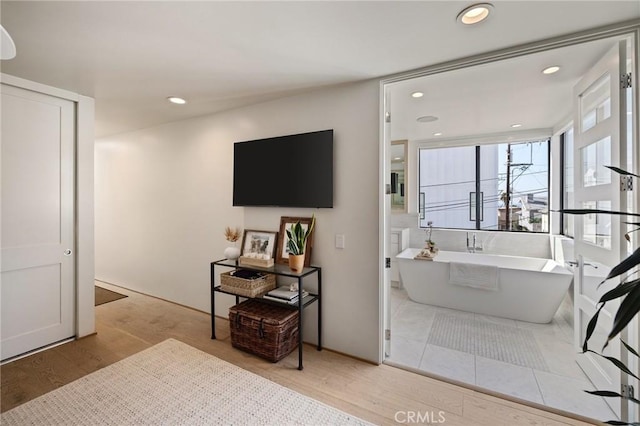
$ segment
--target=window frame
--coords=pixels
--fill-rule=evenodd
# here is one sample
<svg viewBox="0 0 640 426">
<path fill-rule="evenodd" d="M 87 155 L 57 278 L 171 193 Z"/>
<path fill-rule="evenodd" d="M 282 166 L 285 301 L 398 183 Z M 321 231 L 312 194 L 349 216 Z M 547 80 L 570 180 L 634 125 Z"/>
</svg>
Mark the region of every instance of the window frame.
<svg viewBox="0 0 640 426">
<path fill-rule="evenodd" d="M 463 144 L 453 144 L 449 146 L 426 144 L 419 145 L 417 148 L 417 168 L 418 172 L 416 178 L 417 182 L 418 194 L 421 194 L 420 178 L 422 165 L 420 153 L 422 150 L 455 148 L 464 147 L 475 147 L 475 192 L 476 196 L 475 203 L 475 227 L 464 228 L 462 227 L 444 227 L 432 226 L 436 229 L 443 229 L 467 231 L 510 232 L 525 234 L 551 234 L 551 189 L 551 136 L 538 136 L 536 137 L 528 137 L 515 140 L 485 141 L 479 141 L 475 143 Z M 480 151 L 482 146 L 509 144 L 519 144 L 529 142 L 546 142 L 547 148 L 547 153 L 546 157 L 547 165 L 547 189 L 546 187 L 548 212 L 547 211 L 548 225 L 546 231 L 526 231 L 502 229 L 482 229 L 480 225 L 484 215 L 481 207 L 485 204 L 481 198 L 483 193 L 481 190 L 481 156 Z M 429 226 L 422 226 L 421 222 L 426 219 L 426 207 L 419 205 L 418 218 L 418 228 L 425 229 Z"/>
</svg>

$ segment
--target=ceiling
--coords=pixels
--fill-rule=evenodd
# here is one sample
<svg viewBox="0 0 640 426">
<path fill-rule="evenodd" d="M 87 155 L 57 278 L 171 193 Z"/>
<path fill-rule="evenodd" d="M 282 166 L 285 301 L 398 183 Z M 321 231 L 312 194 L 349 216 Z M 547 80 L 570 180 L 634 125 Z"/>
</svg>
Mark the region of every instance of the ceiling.
<svg viewBox="0 0 640 426">
<path fill-rule="evenodd" d="M 486 22 L 467 28 L 454 21 L 458 12 L 473 2 L 447 1 L 402 2 L 398 1 L 292 1 L 288 2 L 156 1 L 129 2 L 69 1 L 2 1 L 0 5 L 0 21 L 14 39 L 17 49 L 17 58 L 0 63 L 2 72 L 90 96 L 96 98 L 96 134 L 100 137 L 238 107 L 324 86 L 370 79 L 493 50 L 640 17 L 640 1 L 494 1 L 494 13 Z M 165 99 L 169 96 L 180 96 L 189 100 L 185 106 L 171 105 Z"/>
<path fill-rule="evenodd" d="M 426 142 L 438 140 L 443 143 L 472 136 L 514 137 L 521 135 L 551 136 L 551 130 L 559 125 L 566 125 L 571 117 L 573 106 L 573 87 L 591 67 L 612 48 L 618 49 L 618 41 L 626 37 L 614 37 L 491 63 L 404 81 L 390 85 L 392 119 L 391 124 L 391 140 L 407 140 Z M 546 76 L 541 71 L 550 66 L 560 66 L 560 71 Z M 417 118 L 426 116 L 437 117 L 436 121 L 418 122 Z M 421 98 L 414 98 L 410 95 L 418 90 L 424 94 Z M 514 124 L 520 125 L 517 129 L 511 128 Z"/>
</svg>

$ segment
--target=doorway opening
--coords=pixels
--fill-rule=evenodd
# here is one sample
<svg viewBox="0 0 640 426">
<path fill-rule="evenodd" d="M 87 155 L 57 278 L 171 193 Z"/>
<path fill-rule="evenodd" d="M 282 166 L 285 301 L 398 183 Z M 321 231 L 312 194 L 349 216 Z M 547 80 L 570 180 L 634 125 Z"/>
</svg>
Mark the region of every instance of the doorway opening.
<svg viewBox="0 0 640 426">
<path fill-rule="evenodd" d="M 404 193 L 406 212 L 385 208 L 385 239 L 392 269 L 385 283 L 385 363 L 425 374 L 471 385 L 529 402 L 600 420 L 610 420 L 621 416 L 619 404 L 586 394 L 585 389 L 603 388 L 580 360 L 581 339 L 587 321 L 577 319 L 573 263 L 582 254 L 580 244 L 574 244 L 573 222 L 553 212 L 574 198 L 567 195 L 576 179 L 574 164 L 580 164 L 582 152 L 564 152 L 579 116 L 575 112 L 578 85 L 609 51 L 627 43 L 620 68 L 637 75 L 638 33 L 594 34 L 588 41 L 568 39 L 547 50 L 512 50 L 510 53 L 453 64 L 445 71 L 427 69 L 421 76 L 384 81 L 385 114 L 385 145 L 406 140 L 404 179 L 409 190 Z M 527 259 L 544 260 L 542 268 L 564 276 L 566 287 L 554 307 L 549 322 L 509 316 L 503 312 L 485 309 L 490 304 L 479 301 L 480 306 L 469 307 L 455 291 L 441 299 L 416 295 L 415 287 L 435 285 L 437 280 L 450 280 L 452 263 L 477 264 L 486 267 L 492 261 L 480 256 L 517 257 L 522 265 Z M 548 140 L 546 176 L 539 176 L 534 166 L 542 161 L 532 154 L 527 166 L 518 163 L 518 186 L 508 180 L 501 167 L 517 164 L 509 151 L 503 158 L 496 155 L 494 169 L 487 175 L 472 167 L 482 146 L 527 146 Z M 607 157 L 603 146 L 592 156 L 602 162 L 624 159 L 623 165 L 633 170 L 637 164 L 637 93 L 630 89 L 619 94 L 628 99 L 619 114 L 628 117 L 617 141 L 625 153 L 621 158 Z M 584 276 L 598 283 L 632 245 L 609 257 L 590 257 L 592 265 L 584 268 Z M 421 152 L 469 150 L 469 164 L 456 154 L 448 162 L 423 160 Z M 432 240 L 440 250 L 435 260 L 415 260 L 414 251 L 425 246 L 425 240 Z M 447 263 L 445 274 L 440 277 L 429 267 L 416 274 L 402 265 Z M 453 216 L 453 209 L 465 210 L 460 219 L 473 224 L 472 227 L 438 224 Z M 593 97 L 595 119 L 610 109 L 605 97 Z M 481 299 L 491 291 L 499 292 L 503 283 L 497 289 L 466 288 L 469 299 Z M 602 232 L 597 231 L 606 226 L 610 236 L 622 229 L 600 222 L 589 225 L 602 241 Z M 445 201 L 428 196 L 427 185 L 440 185 Z M 472 260 L 446 259 L 445 252 L 475 256 Z M 518 213 L 518 222 L 512 226 L 499 212 Z M 455 186 L 467 185 L 465 196 L 453 196 Z M 541 72 L 552 64 L 561 68 L 552 75 Z M 529 266 L 518 266 L 519 277 L 528 274 Z M 437 282 L 443 295 L 451 282 Z M 425 94 L 417 100 L 410 95 L 417 90 Z M 393 159 L 389 157 L 387 172 L 391 177 Z M 444 177 L 449 186 L 428 177 Z M 482 220 L 494 223 L 494 227 L 482 227 Z M 637 205 L 637 199 L 629 197 L 629 206 Z M 477 267 L 474 274 L 491 272 Z M 497 274 L 510 267 L 497 266 Z M 503 185 L 506 198 L 496 189 Z M 483 194 L 495 195 L 489 200 Z"/>
</svg>

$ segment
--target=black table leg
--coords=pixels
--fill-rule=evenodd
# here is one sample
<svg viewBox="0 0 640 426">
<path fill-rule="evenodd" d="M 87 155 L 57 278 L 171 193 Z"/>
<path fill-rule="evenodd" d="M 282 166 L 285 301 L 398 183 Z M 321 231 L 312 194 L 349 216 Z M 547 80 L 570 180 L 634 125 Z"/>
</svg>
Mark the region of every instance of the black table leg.
<svg viewBox="0 0 640 426">
<path fill-rule="evenodd" d="M 298 370 L 303 370 L 303 310 L 304 304 L 302 298 L 302 278 L 298 276 L 298 290 L 299 294 L 298 305 L 298 311 L 299 315 L 298 322 L 298 333 L 299 331 L 298 340 L 298 347 L 299 363 Z"/>
<path fill-rule="evenodd" d="M 211 323 L 212 335 L 211 339 L 216 339 L 215 328 L 215 293 L 214 289 L 215 285 L 215 276 L 214 269 L 215 271 L 215 266 L 212 262 L 211 267 L 211 319 Z"/>
<path fill-rule="evenodd" d="M 317 322 L 318 334 L 317 338 L 318 340 L 317 349 L 318 351 L 322 350 L 322 283 L 321 270 L 322 269 L 318 268 L 318 291 Z"/>
</svg>

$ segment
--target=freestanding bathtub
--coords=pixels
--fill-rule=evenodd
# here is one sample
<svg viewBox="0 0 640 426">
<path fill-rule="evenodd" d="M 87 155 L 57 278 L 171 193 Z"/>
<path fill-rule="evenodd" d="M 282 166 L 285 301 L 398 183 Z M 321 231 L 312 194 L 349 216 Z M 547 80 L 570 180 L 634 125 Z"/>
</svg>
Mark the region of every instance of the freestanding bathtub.
<svg viewBox="0 0 640 426">
<path fill-rule="evenodd" d="M 416 302 L 482 314 L 536 323 L 547 323 L 551 321 L 562 301 L 571 283 L 573 275 L 559 263 L 546 259 L 475 253 L 440 251 L 432 261 L 414 259 L 421 249 L 408 248 L 396 256 L 401 279 L 410 299 Z M 450 266 L 451 262 L 466 265 L 488 265 L 497 267 L 497 289 L 493 290 L 458 285 L 450 283 Z"/>
</svg>

